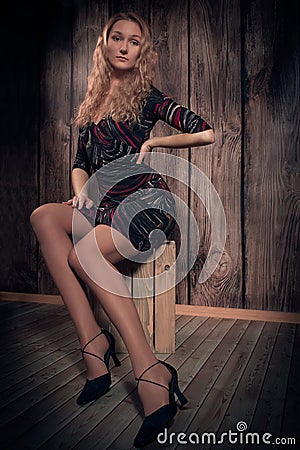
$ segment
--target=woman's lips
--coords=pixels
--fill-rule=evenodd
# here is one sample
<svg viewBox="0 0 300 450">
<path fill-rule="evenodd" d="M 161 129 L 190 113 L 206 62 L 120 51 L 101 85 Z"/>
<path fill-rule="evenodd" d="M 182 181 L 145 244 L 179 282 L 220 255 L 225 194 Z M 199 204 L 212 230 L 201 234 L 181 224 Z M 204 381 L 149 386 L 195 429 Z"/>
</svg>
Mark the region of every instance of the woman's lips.
<svg viewBox="0 0 300 450">
<path fill-rule="evenodd" d="M 117 56 L 116 58 L 121 61 L 128 61 L 128 58 L 120 56 Z"/>
</svg>

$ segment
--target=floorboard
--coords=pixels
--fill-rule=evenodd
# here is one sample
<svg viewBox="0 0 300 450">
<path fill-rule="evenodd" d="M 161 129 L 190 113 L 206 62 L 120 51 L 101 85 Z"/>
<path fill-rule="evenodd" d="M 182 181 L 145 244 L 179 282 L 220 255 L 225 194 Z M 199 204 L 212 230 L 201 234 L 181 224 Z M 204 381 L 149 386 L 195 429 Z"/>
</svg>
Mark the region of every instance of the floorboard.
<svg viewBox="0 0 300 450">
<path fill-rule="evenodd" d="M 190 402 L 178 412 L 168 433 L 161 436 L 161 443 L 155 442 L 146 446 L 148 450 L 160 449 L 164 445 L 171 449 L 239 449 L 264 448 L 262 441 L 253 448 L 245 439 L 260 439 L 264 433 L 270 433 L 273 442 L 276 438 L 297 438 L 295 445 L 289 444 L 288 448 L 299 448 L 300 398 L 300 326 L 292 323 L 269 322 L 223 318 L 181 315 L 176 317 L 176 350 L 174 354 L 157 354 L 158 358 L 167 361 L 177 369 L 181 388 Z M 60 305 L 34 304 L 19 302 L 0 301 L 1 326 L 0 335 L 2 342 L 0 356 L 0 448 L 13 450 L 96 449 L 127 450 L 133 448 L 133 439 L 143 421 L 143 413 L 129 359 L 126 353 L 120 355 L 121 367 L 112 368 L 112 386 L 109 392 L 95 403 L 82 407 L 77 406 L 76 399 L 85 381 L 85 370 L 73 324 L 64 307 Z M 234 443 L 229 440 L 229 430 L 236 432 L 238 441 Z M 282 449 L 284 444 L 274 443 L 271 448 Z"/>
<path fill-rule="evenodd" d="M 294 432 L 299 429 L 299 425 L 300 397 L 300 383 L 299 379 L 300 369 L 300 326 L 298 325 L 296 329 L 294 340 L 292 357 L 288 382 L 285 401 L 284 410 L 282 421 L 281 432 L 281 436 L 293 436 Z"/>
</svg>

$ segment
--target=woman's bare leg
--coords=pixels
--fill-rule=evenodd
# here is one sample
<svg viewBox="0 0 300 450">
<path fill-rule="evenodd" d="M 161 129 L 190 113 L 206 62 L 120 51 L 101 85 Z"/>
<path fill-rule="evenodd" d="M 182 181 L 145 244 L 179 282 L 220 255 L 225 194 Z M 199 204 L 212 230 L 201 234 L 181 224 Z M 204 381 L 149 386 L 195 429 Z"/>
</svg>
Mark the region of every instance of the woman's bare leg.
<svg viewBox="0 0 300 450">
<path fill-rule="evenodd" d="M 76 245 L 76 250 L 71 251 L 69 255 L 69 263 L 83 281 L 87 283 L 120 333 L 128 350 L 135 376 L 139 376 L 144 370 L 157 361 L 147 341 L 135 306 L 122 275 L 113 264 L 124 258 L 116 249 L 111 233 L 111 228 L 105 225 L 98 225 Z M 139 392 L 144 408 L 145 414 L 147 415 L 169 402 L 169 395 L 166 389 L 147 383 L 140 383 Z M 167 387 L 171 379 L 171 375 L 166 367 L 160 364 L 147 371 L 143 378 L 160 383 Z M 119 233 L 114 231 L 118 235 L 117 246 L 121 253 L 127 257 L 137 252 L 129 241 Z"/>
<path fill-rule="evenodd" d="M 80 342 L 81 347 L 100 332 L 100 328 L 96 321 L 85 293 L 77 277 L 69 265 L 68 260 L 68 256 L 73 247 L 72 240 L 70 236 L 72 232 L 72 218 L 73 210 L 72 206 L 56 203 L 50 203 L 41 206 L 32 213 L 30 218 L 32 226 L 40 245 L 41 251 L 50 273 L 58 289 L 74 323 Z M 85 360 L 87 367 L 87 376 L 91 379 L 108 372 L 105 366 L 97 359 L 90 356 L 85 356 Z M 108 343 L 106 338 L 101 334 L 94 342 L 90 344 L 88 350 L 92 352 L 94 348 L 103 355 L 108 348 Z M 86 229 L 87 220 L 82 215 L 82 228 Z"/>
<path fill-rule="evenodd" d="M 72 269 L 70 263 L 82 280 L 86 282 L 94 292 L 103 307 L 119 331 L 128 349 L 135 375 L 139 376 L 143 371 L 157 360 L 148 344 L 139 319 L 135 306 L 122 276 L 112 264 L 123 259 L 116 249 L 109 227 L 102 225 L 95 227 L 97 244 L 105 260 L 99 261 L 99 252 L 95 252 L 94 232 L 90 233 L 80 241 L 87 254 L 87 262 L 98 268 L 101 274 L 101 267 L 106 270 L 108 264 L 114 272 L 113 278 L 106 280 L 119 289 L 119 295 L 109 292 L 90 279 L 78 260 L 71 240 L 73 207 L 67 205 L 59 204 L 46 204 L 36 209 L 31 216 L 31 223 L 40 245 L 42 253 L 50 273 L 59 291 L 75 325 L 81 345 L 82 346 L 101 330 L 96 322 L 86 295 Z M 166 390 L 147 383 L 141 383 L 139 387 L 139 393 L 144 406 L 146 416 L 164 404 L 168 403 L 169 398 Z M 170 380 L 170 375 L 167 369 L 162 365 L 158 365 L 146 373 L 144 377 L 167 386 Z M 92 379 L 107 372 L 105 365 L 98 360 L 89 355 L 84 355 L 88 371 L 88 378 Z M 89 344 L 88 351 L 103 356 L 108 347 L 107 339 L 101 334 L 96 340 Z M 124 252 L 129 255 L 132 250 L 132 245 L 120 234 Z"/>
</svg>

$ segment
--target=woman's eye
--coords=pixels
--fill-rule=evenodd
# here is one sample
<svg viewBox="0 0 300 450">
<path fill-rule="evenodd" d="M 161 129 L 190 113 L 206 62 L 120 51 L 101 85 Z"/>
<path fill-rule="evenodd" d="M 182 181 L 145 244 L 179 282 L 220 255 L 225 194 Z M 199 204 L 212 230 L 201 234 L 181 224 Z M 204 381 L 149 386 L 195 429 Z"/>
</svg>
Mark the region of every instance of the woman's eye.
<svg viewBox="0 0 300 450">
<path fill-rule="evenodd" d="M 141 44 L 137 41 L 131 41 L 132 45 L 137 46 L 139 46 Z"/>
<path fill-rule="evenodd" d="M 111 38 L 115 41 L 119 41 L 120 39 L 120 37 L 118 36 L 114 36 Z"/>
</svg>

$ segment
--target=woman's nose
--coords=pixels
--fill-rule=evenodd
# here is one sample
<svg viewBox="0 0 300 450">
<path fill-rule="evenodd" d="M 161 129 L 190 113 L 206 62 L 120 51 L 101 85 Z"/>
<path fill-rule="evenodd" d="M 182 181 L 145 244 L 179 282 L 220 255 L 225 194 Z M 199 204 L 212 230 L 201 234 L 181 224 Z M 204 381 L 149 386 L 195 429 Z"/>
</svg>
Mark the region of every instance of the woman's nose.
<svg viewBox="0 0 300 450">
<path fill-rule="evenodd" d="M 127 43 L 123 42 L 122 43 L 120 50 L 120 53 L 125 54 L 129 53 L 128 52 L 128 50 Z"/>
</svg>

